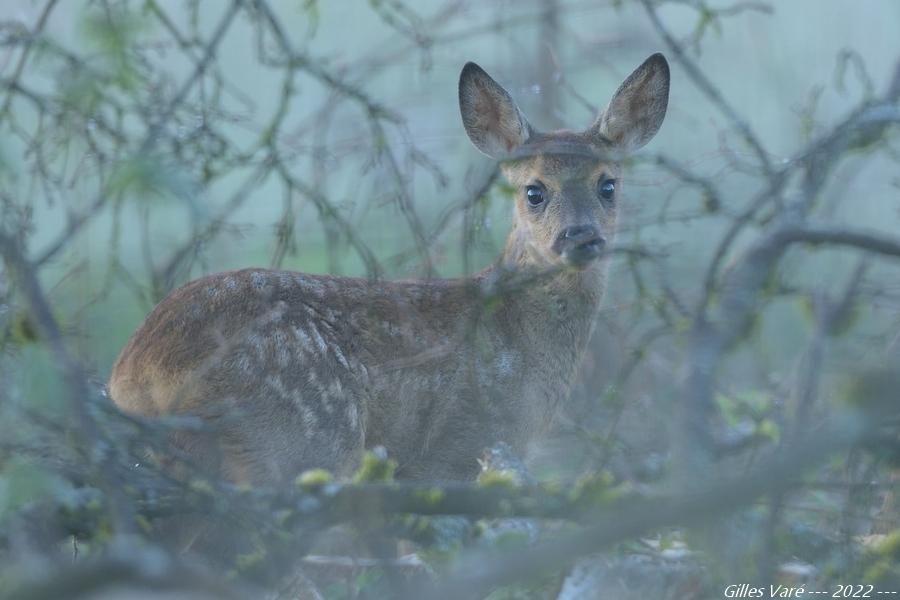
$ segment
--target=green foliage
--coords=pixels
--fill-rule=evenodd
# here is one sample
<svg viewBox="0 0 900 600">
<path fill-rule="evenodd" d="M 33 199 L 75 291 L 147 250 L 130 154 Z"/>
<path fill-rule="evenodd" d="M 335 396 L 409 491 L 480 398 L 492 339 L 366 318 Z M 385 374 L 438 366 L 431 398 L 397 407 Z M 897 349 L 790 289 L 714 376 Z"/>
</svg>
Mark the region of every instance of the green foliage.
<svg viewBox="0 0 900 600">
<path fill-rule="evenodd" d="M 2 466 L 0 473 L 0 525 L 12 514 L 35 502 L 44 501 L 51 497 L 59 497 L 70 488 L 69 484 L 58 475 L 34 463 L 21 459 L 14 458 Z"/>
<path fill-rule="evenodd" d="M 397 465 L 395 460 L 381 456 L 377 453 L 372 451 L 367 451 L 364 455 L 360 467 L 354 475 L 353 481 L 358 483 L 365 482 L 388 482 L 393 480 Z"/>
<path fill-rule="evenodd" d="M 485 487 L 513 489 L 519 487 L 518 476 L 514 471 L 508 470 L 495 470 L 491 469 L 480 473 L 477 480 L 478 484 Z"/>
<path fill-rule="evenodd" d="M 445 492 L 439 487 L 435 487 L 428 490 L 421 491 L 418 495 L 419 498 L 430 504 L 435 505 L 441 502 L 445 496 Z"/>
<path fill-rule="evenodd" d="M 721 23 L 719 19 L 719 15 L 709 7 L 702 3 L 698 4 L 698 15 L 693 34 L 694 46 L 699 48 L 699 43 L 710 28 L 714 30 L 717 35 L 722 35 L 722 30 Z"/>
<path fill-rule="evenodd" d="M 330 483 L 334 480 L 333 475 L 328 471 L 324 469 L 312 469 L 303 472 L 296 478 L 295 483 L 296 486 L 303 489 L 314 489 Z"/>
<path fill-rule="evenodd" d="M 900 529 L 889 534 L 879 543 L 867 553 L 863 560 L 865 565 L 864 576 L 864 581 L 883 585 L 887 584 L 896 585 L 900 584 Z"/>
<path fill-rule="evenodd" d="M 74 114 L 65 114 L 73 133 L 81 132 L 84 126 L 83 117 L 94 118 L 104 110 L 117 105 L 115 91 L 130 94 L 138 93 L 146 83 L 134 51 L 139 35 L 149 30 L 149 22 L 145 17 L 129 8 L 127 4 L 121 3 L 106 10 L 91 10 L 86 12 L 81 23 L 81 36 L 93 52 L 83 61 L 68 60 L 65 67 L 57 74 L 58 98 L 62 105 Z M 43 54 L 52 56 L 61 51 L 51 43 Z"/>
<path fill-rule="evenodd" d="M 260 567 L 264 562 L 267 556 L 267 553 L 264 547 L 257 547 L 254 551 L 246 553 L 240 554 L 235 558 L 235 570 L 229 573 L 229 577 L 233 578 L 238 576 L 243 572 L 249 571 Z"/>
<path fill-rule="evenodd" d="M 816 86 L 811 90 L 807 103 L 801 107 L 800 116 L 799 130 L 801 138 L 808 141 L 812 138 L 818 123 L 817 116 L 824 86 Z"/>
<path fill-rule="evenodd" d="M 114 196 L 126 194 L 142 199 L 157 197 L 175 197 L 189 202 L 192 207 L 196 206 L 193 200 L 195 187 L 187 173 L 175 165 L 163 162 L 159 157 L 147 154 L 128 158 L 117 163 L 111 173 L 107 182 L 109 193 Z"/>
<path fill-rule="evenodd" d="M 211 496 L 214 494 L 214 489 L 209 481 L 201 479 L 193 479 L 189 482 L 188 486 L 191 491 L 197 494 Z"/>
<path fill-rule="evenodd" d="M 720 393 L 716 394 L 715 399 L 718 409 L 718 413 L 731 428 L 738 425 L 743 421 L 750 418 L 758 428 L 772 412 L 773 405 L 771 396 L 759 390 L 751 389 L 731 394 Z M 767 424 L 765 428 L 772 429 Z"/>
<path fill-rule="evenodd" d="M 106 101 L 103 86 L 103 81 L 95 74 L 89 73 L 82 69 L 75 69 L 62 73 L 58 80 L 58 94 L 60 101 L 64 107 L 80 116 L 91 116 L 97 113 Z M 73 127 L 78 125 L 72 122 Z"/>
<path fill-rule="evenodd" d="M 356 589 L 370 594 L 385 586 L 381 585 L 385 583 L 385 574 L 382 569 L 374 568 L 363 570 L 363 572 L 356 577 Z"/>
<path fill-rule="evenodd" d="M 15 356 L 11 359 L 17 370 L 17 395 L 23 399 L 25 406 L 46 418 L 53 420 L 63 419 L 68 415 L 70 408 L 66 402 L 67 390 L 47 345 L 40 343 L 26 343 L 16 348 Z M 24 423 L 19 422 L 12 435 L 27 435 L 30 430 Z"/>
<path fill-rule="evenodd" d="M 319 4 L 319 0 L 300 0 L 301 9 L 308 19 L 308 26 L 306 36 L 313 37 L 317 31 L 321 16 Z"/>
<path fill-rule="evenodd" d="M 756 424 L 754 431 L 755 435 L 759 437 L 775 443 L 779 441 L 781 437 L 781 429 L 777 423 L 770 419 L 761 419 Z"/>
<path fill-rule="evenodd" d="M 133 49 L 140 35 L 149 30 L 150 22 L 143 13 L 132 10 L 127 4 L 115 4 L 107 10 L 98 9 L 86 12 L 81 25 L 82 33 L 85 40 L 97 50 L 101 69 L 108 82 L 125 91 L 135 91 L 143 81 L 143 77 L 134 59 Z"/>
<path fill-rule="evenodd" d="M 615 479 L 612 474 L 607 471 L 585 473 L 577 479 L 570 494 L 572 501 L 586 507 L 593 507 L 606 506 L 619 501 L 629 492 L 629 486 L 625 483 L 616 483 Z"/>
<path fill-rule="evenodd" d="M 20 346 L 34 343 L 39 341 L 39 336 L 35 325 L 30 314 L 24 311 L 19 311 L 13 315 L 10 325 L 10 329 L 11 341 Z"/>
</svg>

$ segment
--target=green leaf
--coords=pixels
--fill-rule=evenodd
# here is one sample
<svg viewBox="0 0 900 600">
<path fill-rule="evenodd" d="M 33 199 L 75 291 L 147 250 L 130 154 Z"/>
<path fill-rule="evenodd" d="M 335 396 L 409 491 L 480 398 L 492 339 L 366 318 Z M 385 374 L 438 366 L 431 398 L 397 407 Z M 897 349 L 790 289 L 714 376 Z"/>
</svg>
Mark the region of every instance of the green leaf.
<svg viewBox="0 0 900 600">
<path fill-rule="evenodd" d="M 318 0 L 302 0 L 301 4 L 301 8 L 306 14 L 309 20 L 309 23 L 307 29 L 307 34 L 309 37 L 313 37 L 317 31 L 321 16 L 319 6 Z"/>
<path fill-rule="evenodd" d="M 758 423 L 755 432 L 759 436 L 770 440 L 776 443 L 780 440 L 781 430 L 777 423 L 769 419 L 764 419 Z"/>
<path fill-rule="evenodd" d="M 332 482 L 334 479 L 332 474 L 324 469 L 318 468 L 305 471 L 298 476 L 295 481 L 295 485 L 300 488 L 305 489 L 317 488 Z"/>
<path fill-rule="evenodd" d="M 389 458 L 380 456 L 375 452 L 371 451 L 367 451 L 363 457 L 362 463 L 353 478 L 355 482 L 393 481 L 394 473 L 397 467 L 397 462 Z"/>
<path fill-rule="evenodd" d="M 175 166 L 163 163 L 157 156 L 136 156 L 123 160 L 116 164 L 108 180 L 108 188 L 111 195 L 126 194 L 134 195 L 143 199 L 150 197 L 174 197 L 189 202 L 193 208 L 194 185 L 187 173 Z"/>
</svg>

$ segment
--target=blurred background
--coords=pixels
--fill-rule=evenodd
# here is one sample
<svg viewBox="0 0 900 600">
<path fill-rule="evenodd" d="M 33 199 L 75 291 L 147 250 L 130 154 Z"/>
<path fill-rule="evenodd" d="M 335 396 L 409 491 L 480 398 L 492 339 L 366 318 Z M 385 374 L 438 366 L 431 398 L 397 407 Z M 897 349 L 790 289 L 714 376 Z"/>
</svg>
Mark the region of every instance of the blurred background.
<svg viewBox="0 0 900 600">
<path fill-rule="evenodd" d="M 666 479 L 672 465 L 699 302 L 715 304 L 720 290 L 703 287 L 721 243 L 735 223 L 743 223 L 720 258 L 723 274 L 810 188 L 792 169 L 808 149 L 889 90 L 900 53 L 900 4 L 891 0 L 758 2 L 683 0 L 651 3 L 662 33 L 643 2 L 628 0 L 420 0 L 219 2 L 195 0 L 25 0 L 0 4 L 0 227 L 40 282 L 67 349 L 100 390 L 118 353 L 150 309 L 172 289 L 205 273 L 256 266 L 345 275 L 399 278 L 465 275 L 487 266 L 498 255 L 510 226 L 513 191 L 467 139 L 459 118 L 457 83 L 462 64 L 474 60 L 507 89 L 537 129 L 587 128 L 625 77 L 652 52 L 663 51 L 673 67 L 668 117 L 654 141 L 626 163 L 618 243 L 651 254 L 614 256 L 606 297 L 576 389 L 550 435 L 528 459 L 536 478 L 565 485 L 600 469 L 640 491 Z M 814 430 L 845 404 L 860 372 L 897 369 L 900 295 L 895 263 L 850 248 L 806 247 L 788 252 L 762 288 L 749 325 L 723 359 L 716 376 L 709 427 L 718 444 L 717 467 L 732 474 L 749 469 L 799 431 Z M 899 512 L 890 495 L 898 481 L 884 455 L 841 451 L 813 479 L 823 484 L 746 509 L 719 539 L 719 577 L 790 571 L 797 581 L 824 581 L 871 550 L 864 538 L 897 532 Z M 73 484 L 41 447 L 63 440 L 73 418 L 65 396 L 68 383 L 7 255 L 0 290 L 0 529 L 25 507 L 73 492 Z M 802 218 L 892 237 L 900 225 L 900 150 L 895 127 L 884 134 L 852 142 L 829 163 Z M 658 534 L 646 553 L 702 551 L 706 542 L 675 532 Z M 779 168 L 788 174 L 773 203 L 764 193 Z M 664 36 L 669 34 L 689 65 L 680 60 Z M 741 222 L 753 202 L 768 204 Z M 703 89 L 691 67 L 715 88 Z"/>
</svg>

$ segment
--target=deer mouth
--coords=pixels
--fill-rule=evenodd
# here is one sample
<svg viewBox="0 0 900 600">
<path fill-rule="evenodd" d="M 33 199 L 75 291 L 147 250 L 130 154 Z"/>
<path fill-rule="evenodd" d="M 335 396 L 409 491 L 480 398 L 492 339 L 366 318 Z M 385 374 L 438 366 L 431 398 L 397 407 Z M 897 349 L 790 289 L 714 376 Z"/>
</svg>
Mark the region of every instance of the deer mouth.
<svg viewBox="0 0 900 600">
<path fill-rule="evenodd" d="M 574 244 L 564 250 L 561 254 L 565 263 L 577 267 L 584 267 L 597 258 L 602 254 L 605 247 L 605 240 L 601 237 L 596 237 Z"/>
</svg>

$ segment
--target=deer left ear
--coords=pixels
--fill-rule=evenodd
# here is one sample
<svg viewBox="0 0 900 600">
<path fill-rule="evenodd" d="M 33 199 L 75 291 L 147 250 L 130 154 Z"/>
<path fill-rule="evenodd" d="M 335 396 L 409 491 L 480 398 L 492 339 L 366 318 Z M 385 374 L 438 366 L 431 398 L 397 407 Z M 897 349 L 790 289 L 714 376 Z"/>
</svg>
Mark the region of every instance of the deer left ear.
<svg viewBox="0 0 900 600">
<path fill-rule="evenodd" d="M 656 53 L 651 56 L 642 64 L 621 84 L 608 105 L 591 128 L 592 132 L 615 145 L 617 151 L 623 154 L 630 154 L 645 145 L 658 132 L 665 116 L 668 102 L 670 75 L 668 63 L 662 54 Z"/>
</svg>

